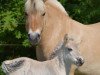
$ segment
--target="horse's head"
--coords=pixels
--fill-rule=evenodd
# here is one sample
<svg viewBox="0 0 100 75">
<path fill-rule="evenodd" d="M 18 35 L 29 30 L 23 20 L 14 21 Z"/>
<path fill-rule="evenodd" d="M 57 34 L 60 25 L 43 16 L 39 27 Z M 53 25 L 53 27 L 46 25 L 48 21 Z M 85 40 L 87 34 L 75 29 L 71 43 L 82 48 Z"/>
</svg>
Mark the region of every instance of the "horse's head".
<svg viewBox="0 0 100 75">
<path fill-rule="evenodd" d="M 26 0 L 25 7 L 25 14 L 27 18 L 25 19 L 27 19 L 26 22 L 26 30 L 28 31 L 28 35 L 29 39 L 32 43 L 33 44 L 37 44 L 38 43 L 40 39 L 40 35 L 42 31 L 44 23 L 45 23 L 45 14 L 46 16 L 45 4 L 43 3 L 47 0 Z"/>
<path fill-rule="evenodd" d="M 78 44 L 75 42 L 73 38 L 68 37 L 68 35 L 65 35 L 63 47 L 64 49 L 64 54 L 65 52 L 64 57 L 64 58 L 67 63 L 68 61 L 68 59 L 70 63 L 74 63 L 75 65 L 79 66 L 83 65 L 84 61 L 83 58 L 80 53 L 78 48 Z M 67 60 L 67 61 L 66 61 L 66 60 Z"/>
</svg>

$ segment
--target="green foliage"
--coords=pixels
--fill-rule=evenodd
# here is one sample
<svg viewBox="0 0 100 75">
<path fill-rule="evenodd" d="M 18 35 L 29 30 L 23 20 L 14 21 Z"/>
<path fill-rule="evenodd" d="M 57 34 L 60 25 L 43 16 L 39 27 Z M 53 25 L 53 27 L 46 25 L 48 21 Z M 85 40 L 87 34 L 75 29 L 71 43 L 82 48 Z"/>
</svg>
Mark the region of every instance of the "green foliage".
<svg viewBox="0 0 100 75">
<path fill-rule="evenodd" d="M 96 1 L 92 0 L 60 0 L 63 4 L 65 8 L 71 17 L 76 20 L 82 23 L 87 24 L 93 23 L 100 22 L 100 0 L 94 0 Z"/>
<path fill-rule="evenodd" d="M 15 16 L 11 14 L 13 14 L 13 12 L 7 11 L 7 12 L 2 14 L 0 17 L 4 17 L 1 19 L 1 23 L 2 23 L 0 27 L 1 32 L 10 31 L 14 31 L 14 30 L 17 26 L 17 22 L 14 18 L 13 16 Z M 2 24 L 3 24 L 3 25 L 2 26 Z"/>
<path fill-rule="evenodd" d="M 24 46 L 29 45 L 31 44 L 25 43 L 27 37 L 26 36 L 25 24 L 24 11 L 24 1 L 22 0 L 4 0 L 6 1 L 2 0 L 1 0 L 0 5 L 1 5 L 0 10 L 1 11 L 0 14 L 0 40 L 1 44 L 22 44 Z"/>
<path fill-rule="evenodd" d="M 5 75 L 2 70 L 0 66 L 0 75 Z"/>
</svg>

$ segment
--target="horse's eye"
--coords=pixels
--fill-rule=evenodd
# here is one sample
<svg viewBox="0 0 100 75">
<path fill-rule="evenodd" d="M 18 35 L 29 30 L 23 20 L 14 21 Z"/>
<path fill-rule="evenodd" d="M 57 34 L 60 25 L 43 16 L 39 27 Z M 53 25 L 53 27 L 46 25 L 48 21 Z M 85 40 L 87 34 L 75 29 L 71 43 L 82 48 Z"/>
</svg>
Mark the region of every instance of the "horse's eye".
<svg viewBox="0 0 100 75">
<path fill-rule="evenodd" d="M 42 16 L 45 16 L 45 13 L 43 13 Z"/>
<path fill-rule="evenodd" d="M 72 51 L 72 48 L 68 48 L 68 51 Z"/>
</svg>

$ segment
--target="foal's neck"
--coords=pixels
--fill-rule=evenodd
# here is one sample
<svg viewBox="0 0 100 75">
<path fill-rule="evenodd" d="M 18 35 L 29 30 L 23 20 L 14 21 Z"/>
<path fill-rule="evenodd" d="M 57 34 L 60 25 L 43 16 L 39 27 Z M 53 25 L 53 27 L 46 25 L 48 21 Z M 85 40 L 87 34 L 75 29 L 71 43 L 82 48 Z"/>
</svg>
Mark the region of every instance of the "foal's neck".
<svg viewBox="0 0 100 75">
<path fill-rule="evenodd" d="M 65 63 L 65 61 L 62 56 L 63 55 L 60 55 L 54 58 L 55 60 L 55 62 L 59 69 L 60 69 L 61 75 L 69 75 L 70 70 L 71 66 L 71 64 L 68 60 L 68 62 L 66 61 Z M 62 72 L 63 72 L 63 73 L 62 74 Z"/>
<path fill-rule="evenodd" d="M 71 63 L 68 61 L 69 62 L 64 62 L 65 65 L 66 75 L 69 75 L 71 67 Z"/>
<path fill-rule="evenodd" d="M 71 66 L 71 62 L 69 60 L 65 59 L 65 55 L 66 57 L 65 52 L 65 46 L 67 42 L 64 40 L 62 42 L 58 44 L 56 48 L 54 50 L 53 54 L 51 54 L 51 58 L 49 59 L 53 60 L 51 59 L 55 59 L 56 63 L 57 61 L 56 65 L 60 67 L 58 68 L 65 73 L 61 75 L 69 75 L 70 70 Z M 66 62 L 66 60 L 67 60 L 67 61 Z"/>
<path fill-rule="evenodd" d="M 59 50 L 55 57 L 53 58 L 60 64 L 57 64 L 61 70 L 64 70 L 62 71 L 66 73 L 63 74 L 68 75 L 69 75 L 70 69 L 71 68 L 71 64 L 70 60 L 64 58 L 64 54 L 65 54 L 63 50 Z M 63 75 L 62 73 L 61 75 Z M 63 49 L 63 48 L 62 47 L 62 49 Z"/>
</svg>

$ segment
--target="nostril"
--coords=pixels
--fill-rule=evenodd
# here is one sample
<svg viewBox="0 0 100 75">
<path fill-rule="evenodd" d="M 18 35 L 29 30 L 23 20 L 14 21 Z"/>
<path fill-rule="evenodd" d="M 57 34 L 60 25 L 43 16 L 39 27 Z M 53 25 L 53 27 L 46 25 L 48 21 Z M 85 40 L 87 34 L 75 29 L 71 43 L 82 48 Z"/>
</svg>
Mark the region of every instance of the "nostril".
<svg viewBox="0 0 100 75">
<path fill-rule="evenodd" d="M 30 34 L 28 34 L 28 37 L 30 37 Z"/>
<path fill-rule="evenodd" d="M 80 65 L 80 66 L 84 64 L 84 60 L 83 60 L 80 58 L 77 59 Z"/>
<path fill-rule="evenodd" d="M 84 60 L 81 60 L 82 64 L 84 64 Z"/>
<path fill-rule="evenodd" d="M 40 34 L 37 34 L 37 37 L 40 37 Z"/>
<path fill-rule="evenodd" d="M 82 59 L 80 58 L 77 59 L 80 61 L 82 61 Z"/>
<path fill-rule="evenodd" d="M 28 39 L 31 40 L 30 34 L 28 34 Z"/>
<path fill-rule="evenodd" d="M 81 64 L 82 60 L 81 57 L 80 59 L 79 57 L 78 60 Z"/>
</svg>

